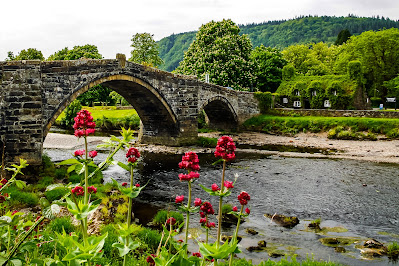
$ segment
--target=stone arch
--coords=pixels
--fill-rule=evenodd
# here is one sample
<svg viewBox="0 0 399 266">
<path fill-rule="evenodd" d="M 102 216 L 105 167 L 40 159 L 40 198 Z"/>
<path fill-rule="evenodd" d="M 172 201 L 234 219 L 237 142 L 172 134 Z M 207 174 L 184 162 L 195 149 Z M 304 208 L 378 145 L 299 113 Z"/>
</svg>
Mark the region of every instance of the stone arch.
<svg viewBox="0 0 399 266">
<path fill-rule="evenodd" d="M 215 96 L 205 101 L 200 110 L 205 110 L 206 117 L 206 121 L 209 127 L 215 129 L 234 130 L 238 130 L 238 117 L 236 112 L 231 104 L 226 97 L 219 96 Z"/>
<path fill-rule="evenodd" d="M 152 86 L 148 83 L 138 78 L 129 75 L 119 74 L 99 78 L 82 85 L 78 86 L 72 90 L 70 94 L 56 107 L 51 116 L 46 122 L 44 129 L 44 137 L 46 136 L 51 126 L 64 109 L 81 94 L 87 91 L 92 87 L 101 84 L 110 88 L 123 96 L 136 110 L 142 122 L 142 126 L 140 134 L 145 138 L 145 136 L 159 136 L 164 142 L 164 138 L 177 136 L 178 132 L 178 121 L 175 114 L 164 97 Z"/>
</svg>

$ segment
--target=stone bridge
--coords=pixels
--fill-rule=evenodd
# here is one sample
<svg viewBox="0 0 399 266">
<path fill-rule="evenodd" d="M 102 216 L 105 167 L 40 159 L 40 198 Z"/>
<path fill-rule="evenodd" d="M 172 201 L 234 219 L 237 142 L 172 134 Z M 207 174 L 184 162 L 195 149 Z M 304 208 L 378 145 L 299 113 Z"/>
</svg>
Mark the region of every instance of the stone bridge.
<svg viewBox="0 0 399 266">
<path fill-rule="evenodd" d="M 117 54 L 117 60 L 91 60 L 87 59 L 70 61 L 14 61 L 0 62 L 0 151 L 4 150 L 5 162 L 16 162 L 21 157 L 34 164 L 41 162 L 43 142 L 51 126 L 64 109 L 77 97 L 95 85 L 102 84 L 114 90 L 125 98 L 136 110 L 142 122 L 138 140 L 144 143 L 178 145 L 193 143 L 197 137 L 197 119 L 199 111 L 204 110 L 210 125 L 214 127 L 228 130 L 237 129 L 242 122 L 259 113 L 257 102 L 254 98 L 252 93 L 238 91 L 199 81 L 196 77 L 178 75 L 126 61 L 124 55 Z"/>
</svg>

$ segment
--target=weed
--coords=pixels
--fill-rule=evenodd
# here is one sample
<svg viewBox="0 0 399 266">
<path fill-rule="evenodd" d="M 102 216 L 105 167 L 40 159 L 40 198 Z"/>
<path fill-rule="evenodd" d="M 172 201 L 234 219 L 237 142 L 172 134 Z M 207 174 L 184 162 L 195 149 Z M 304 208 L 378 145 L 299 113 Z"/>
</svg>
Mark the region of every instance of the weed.
<svg viewBox="0 0 399 266">
<path fill-rule="evenodd" d="M 56 218 L 50 222 L 48 226 L 50 231 L 60 233 L 64 232 L 63 231 L 63 230 L 68 234 L 69 234 L 75 231 L 76 229 L 74 225 L 73 226 L 72 221 L 70 217 L 59 217 L 61 218 Z"/>
</svg>

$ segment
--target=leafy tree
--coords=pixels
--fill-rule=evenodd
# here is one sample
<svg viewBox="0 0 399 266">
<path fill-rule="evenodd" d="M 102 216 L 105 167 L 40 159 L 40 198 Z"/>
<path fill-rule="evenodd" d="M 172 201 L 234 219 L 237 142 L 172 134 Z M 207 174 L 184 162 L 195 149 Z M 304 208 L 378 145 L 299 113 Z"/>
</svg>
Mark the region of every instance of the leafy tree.
<svg viewBox="0 0 399 266">
<path fill-rule="evenodd" d="M 384 87 L 386 88 L 387 92 L 387 97 L 396 97 L 397 101 L 399 100 L 399 76 L 396 77 L 388 81 L 384 82 Z"/>
<path fill-rule="evenodd" d="M 205 80 L 205 74 L 209 74 L 209 78 L 210 82 L 223 86 L 229 86 L 238 89 L 245 87 L 251 87 L 253 82 L 252 65 L 250 57 L 252 46 L 248 36 L 239 34 L 240 30 L 238 26 L 231 20 L 224 20 L 217 22 L 213 21 L 201 26 L 196 36 L 196 38 L 185 53 L 183 61 L 181 61 L 175 72 L 188 75 L 197 75 L 201 80 Z"/>
<path fill-rule="evenodd" d="M 148 33 L 137 33 L 131 39 L 132 43 L 131 46 L 133 49 L 131 52 L 131 56 L 129 59 L 129 61 L 141 64 L 144 64 L 156 67 L 164 63 L 159 56 L 158 45 L 154 40 L 152 35 Z"/>
<path fill-rule="evenodd" d="M 77 99 L 78 100 L 83 104 L 81 105 L 89 106 L 93 106 L 94 102 L 101 102 L 107 104 L 115 102 L 113 98 L 109 95 L 112 91 L 112 90 L 100 84 L 91 88 L 86 92 L 80 95 Z"/>
<path fill-rule="evenodd" d="M 386 89 L 383 85 L 384 81 L 388 81 L 396 77 L 399 72 L 399 29 L 394 28 L 380 31 L 367 31 L 358 36 L 352 36 L 347 43 L 343 45 L 338 57 L 335 67 L 336 72 L 343 74 L 347 73 L 348 63 L 351 61 L 360 61 L 366 81 L 366 86 L 369 95 L 376 95 L 379 90 L 379 97 L 385 97 L 387 93 Z"/>
<path fill-rule="evenodd" d="M 283 57 L 281 51 L 275 48 L 266 47 L 262 45 L 253 50 L 251 54 L 251 60 L 253 61 L 254 67 L 253 73 L 255 77 L 255 87 L 259 90 L 264 92 L 267 91 L 273 92 L 277 89 L 281 82 L 282 78 L 282 71 L 283 67 L 288 63 Z"/>
<path fill-rule="evenodd" d="M 61 124 L 66 127 L 68 128 L 72 128 L 74 124 L 74 119 L 79 111 L 80 111 L 82 107 L 81 103 L 77 100 L 74 100 L 65 110 L 65 117 L 61 120 Z"/>
<path fill-rule="evenodd" d="M 334 44 L 337 45 L 342 45 L 344 42 L 345 44 L 347 40 L 352 36 L 348 29 L 345 29 L 340 31 L 337 37 L 337 39 Z"/>
<path fill-rule="evenodd" d="M 39 60 L 43 61 L 44 59 L 42 52 L 34 48 L 30 48 L 26 50 L 25 49 L 21 50 L 19 54 L 16 56 L 14 56 L 13 52 L 9 51 L 8 53 L 8 57 L 6 60 L 6 61 L 19 60 Z"/>
<path fill-rule="evenodd" d="M 122 105 L 120 106 L 125 106 L 129 105 L 129 102 L 122 96 L 115 91 L 111 91 L 109 95 L 110 98 L 117 104 Z"/>
<path fill-rule="evenodd" d="M 102 59 L 103 58 L 101 54 L 99 52 L 97 46 L 88 44 L 87 44 L 83 46 L 75 46 L 70 51 L 67 47 L 55 53 L 48 58 L 49 61 L 56 60 L 76 60 L 82 58 L 98 59 Z"/>
</svg>

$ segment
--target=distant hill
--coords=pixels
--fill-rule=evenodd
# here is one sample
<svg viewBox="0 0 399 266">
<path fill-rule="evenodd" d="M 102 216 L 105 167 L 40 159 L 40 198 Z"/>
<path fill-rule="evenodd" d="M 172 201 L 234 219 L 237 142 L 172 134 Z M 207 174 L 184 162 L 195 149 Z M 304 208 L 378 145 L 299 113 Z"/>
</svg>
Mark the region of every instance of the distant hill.
<svg viewBox="0 0 399 266">
<path fill-rule="evenodd" d="M 282 49 L 291 45 L 314 42 L 319 42 L 334 43 L 339 32 L 344 29 L 348 29 L 352 35 L 358 35 L 365 31 L 395 28 L 399 28 L 399 22 L 382 17 L 359 17 L 352 15 L 346 17 L 316 16 L 303 16 L 293 19 L 288 20 L 272 21 L 256 24 L 239 25 L 242 34 L 248 34 L 254 47 L 258 46 L 262 44 L 267 47 L 276 47 Z M 165 62 L 160 68 L 167 71 L 173 71 L 178 65 L 183 58 L 185 52 L 195 38 L 196 31 L 177 34 L 173 34 L 158 41 L 160 56 Z"/>
</svg>

